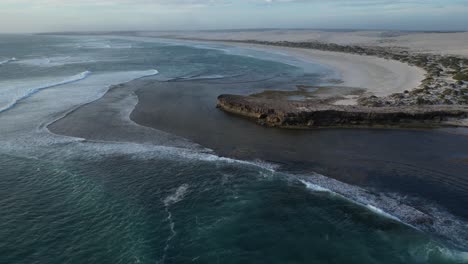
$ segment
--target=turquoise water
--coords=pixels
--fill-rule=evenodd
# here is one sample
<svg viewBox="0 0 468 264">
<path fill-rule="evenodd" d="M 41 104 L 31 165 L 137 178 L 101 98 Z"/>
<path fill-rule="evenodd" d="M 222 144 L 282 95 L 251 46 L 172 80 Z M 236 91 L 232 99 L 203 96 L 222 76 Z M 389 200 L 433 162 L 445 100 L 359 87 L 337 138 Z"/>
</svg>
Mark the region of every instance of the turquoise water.
<svg viewBox="0 0 468 264">
<path fill-rule="evenodd" d="M 276 165 L 263 161 L 243 161 L 221 157 L 191 141 L 173 145 L 172 141 L 161 144 L 145 144 L 128 141 L 114 142 L 89 140 L 52 134 L 46 126 L 75 108 L 101 97 L 110 86 L 144 77 L 161 81 L 186 81 L 203 79 L 218 82 L 243 83 L 238 93 L 248 93 L 265 85 L 285 81 L 325 83 L 328 78 L 335 77 L 330 69 L 288 60 L 282 55 L 232 49 L 221 46 L 206 46 L 190 43 L 176 44 L 165 41 L 110 37 L 57 37 L 24 35 L 20 36 L 0 36 L 0 61 L 5 61 L 0 67 L 0 187 L 0 263 L 467 263 L 468 255 L 464 250 L 463 232 L 459 232 L 460 237 L 452 237 L 452 229 L 440 236 L 407 224 L 398 212 L 389 212 L 367 191 L 326 178 L 318 174 L 298 175 L 281 172 Z M 347 189 L 365 200 L 347 195 Z M 466 224 L 460 219 L 450 218 L 460 222 L 461 231 Z"/>
<path fill-rule="evenodd" d="M 58 161 L 49 161 L 3 156 L 1 165 L 8 168 L 7 173 L 2 173 L 2 202 L 0 255 L 5 263 L 28 263 L 38 261 L 42 263 L 164 263 L 184 263 L 188 262 L 213 263 L 220 261 L 224 263 L 310 263 L 451 263 L 450 257 L 456 258 L 421 233 L 397 222 L 387 219 L 346 201 L 322 192 L 311 192 L 298 181 L 256 166 L 218 161 L 177 160 L 158 157 L 154 152 L 155 158 L 130 158 L 120 155 L 110 157 L 89 159 L 81 157 Z"/>
</svg>

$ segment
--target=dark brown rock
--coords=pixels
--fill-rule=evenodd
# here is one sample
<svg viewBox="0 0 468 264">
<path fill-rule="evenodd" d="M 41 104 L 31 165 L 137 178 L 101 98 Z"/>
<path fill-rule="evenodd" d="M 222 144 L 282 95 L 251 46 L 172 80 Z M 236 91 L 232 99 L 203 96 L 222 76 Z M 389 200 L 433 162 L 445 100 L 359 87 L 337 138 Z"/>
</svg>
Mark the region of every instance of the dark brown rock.
<svg viewBox="0 0 468 264">
<path fill-rule="evenodd" d="M 443 121 L 449 121 L 456 119 L 468 118 L 468 106 L 446 105 L 435 105 L 392 107 L 341 106 L 337 105 L 320 104 L 307 102 L 267 99 L 255 97 L 234 95 L 222 95 L 218 97 L 218 108 L 231 113 L 256 120 L 260 124 L 273 127 L 292 128 L 340 127 L 353 126 L 360 126 L 364 127 L 375 126 L 410 126 L 414 127 L 427 126 L 436 126 L 443 125 Z"/>
</svg>

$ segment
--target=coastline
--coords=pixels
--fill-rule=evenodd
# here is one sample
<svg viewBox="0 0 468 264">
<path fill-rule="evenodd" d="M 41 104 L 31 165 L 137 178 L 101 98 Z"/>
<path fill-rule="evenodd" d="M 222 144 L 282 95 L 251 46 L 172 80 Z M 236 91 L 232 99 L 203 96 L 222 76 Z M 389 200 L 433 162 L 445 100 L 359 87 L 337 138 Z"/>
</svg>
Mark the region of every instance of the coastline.
<svg viewBox="0 0 468 264">
<path fill-rule="evenodd" d="M 228 95 L 227 94 L 218 96 L 218 102 L 217 107 L 226 112 L 255 120 L 257 124 L 263 125 L 269 127 L 300 129 L 320 128 L 329 127 L 417 127 L 458 126 L 467 126 L 458 120 L 466 120 L 468 117 L 468 106 L 408 106 L 403 108 L 399 107 L 374 107 L 320 104 L 315 102 L 309 102 L 293 101 L 281 99 L 269 99 L 250 96 Z"/>
<path fill-rule="evenodd" d="M 465 58 L 447 57 L 447 58 L 434 55 L 411 54 L 406 51 L 388 51 L 372 47 L 344 46 L 322 43 L 291 43 L 286 41 L 272 42 L 227 40 L 181 39 L 186 40 L 222 43 L 226 45 L 275 53 L 280 52 L 297 59 L 330 67 L 339 73 L 341 83 L 334 87 L 353 88 L 365 90 L 365 92 L 330 96 L 319 99 L 308 96 L 307 88 L 297 86 L 298 92 L 306 92 L 302 100 L 281 95 L 282 91 L 275 91 L 276 99 L 262 94 L 241 95 L 231 94 L 221 94 L 218 98 L 217 107 L 225 112 L 255 120 L 258 124 L 273 127 L 296 129 L 331 127 L 434 127 L 454 126 L 466 127 L 468 123 L 468 109 L 466 105 L 468 84 L 462 81 L 450 76 L 450 69 L 456 68 L 460 72 L 464 71 Z M 266 94 L 273 92 L 265 89 Z"/>
<path fill-rule="evenodd" d="M 258 50 L 266 52 L 280 52 L 297 59 L 319 64 L 333 68 L 341 77 L 342 83 L 335 86 L 362 88 L 366 90 L 366 94 L 381 97 L 388 96 L 395 93 L 401 93 L 415 89 L 422 83 L 427 73 L 424 69 L 394 60 L 385 59 L 374 56 L 353 54 L 302 48 L 287 47 L 235 42 L 220 42 L 224 44 L 238 47 Z M 357 105 L 357 97 L 353 97 L 337 101 L 333 104 L 342 105 Z"/>
<path fill-rule="evenodd" d="M 149 143 L 164 144 L 155 140 L 161 136 L 158 131 L 183 138 L 213 150 L 218 156 L 250 161 L 263 161 L 281 165 L 283 172 L 309 175 L 316 172 L 352 185 L 373 188 L 384 191 L 383 186 L 389 190 L 412 194 L 415 189 L 411 181 L 418 183 L 418 190 L 430 190 L 431 195 L 442 187 L 430 185 L 430 179 L 443 179 L 450 183 L 457 180 L 457 176 L 467 165 L 453 166 L 440 157 L 462 152 L 466 145 L 460 138 L 434 131 L 409 131 L 403 130 L 393 131 L 355 130 L 297 131 L 270 129 L 249 124 L 247 120 L 228 116 L 214 108 L 212 104 L 220 90 L 224 92 L 231 90 L 228 84 L 211 83 L 200 80 L 177 82 L 161 82 L 143 79 L 122 84 L 108 91 L 104 97 L 86 107 L 82 107 L 53 125 L 51 129 L 61 134 L 72 134 L 94 140 Z M 403 146 L 413 149 L 423 148 L 419 144 L 421 137 L 436 143 L 424 145 L 424 151 L 401 155 Z M 461 205 L 440 202 L 460 215 L 465 215 Z M 456 192 L 443 191 L 444 195 L 440 200 L 451 198 Z M 437 220 L 417 218 L 413 221 L 426 223 Z M 420 182 L 415 176 L 421 173 L 428 182 Z M 438 153 L 434 158 L 428 158 L 420 153 Z M 379 182 L 374 179 L 375 171 L 379 171 Z M 430 199 L 422 192 L 414 194 Z M 421 188 L 420 184 L 427 185 L 427 189 Z M 401 186 L 411 186 L 403 191 Z M 402 183 L 393 187 L 394 182 Z M 399 172 L 395 176 L 395 167 Z M 388 213 L 395 213 L 389 209 Z M 386 150 L 383 154 L 380 149 Z"/>
</svg>

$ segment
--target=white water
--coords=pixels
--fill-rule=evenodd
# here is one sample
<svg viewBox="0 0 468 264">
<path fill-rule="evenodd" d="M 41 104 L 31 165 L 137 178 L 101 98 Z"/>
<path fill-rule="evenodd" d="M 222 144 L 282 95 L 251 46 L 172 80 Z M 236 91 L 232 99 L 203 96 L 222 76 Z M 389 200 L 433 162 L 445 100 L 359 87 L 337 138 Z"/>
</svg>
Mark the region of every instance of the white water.
<svg viewBox="0 0 468 264">
<path fill-rule="evenodd" d="M 1 61 L 0 60 L 0 65 L 6 64 L 11 62 L 16 61 L 16 58 L 13 57 L 13 58 Z"/>
<path fill-rule="evenodd" d="M 177 81 L 177 79 L 182 80 L 201 80 L 218 79 L 222 79 L 226 78 L 226 76 L 217 74 L 213 74 L 215 75 L 199 75 L 187 76 L 176 78 Z"/>
<path fill-rule="evenodd" d="M 421 263 L 425 263 L 432 259 L 440 259 L 444 261 L 450 261 L 456 263 L 468 263 L 468 252 L 461 251 L 449 249 L 441 246 L 433 242 L 429 242 L 429 243 L 410 248 L 409 252 L 413 257 L 413 258 Z"/>
<path fill-rule="evenodd" d="M 166 258 L 167 252 L 170 247 L 170 243 L 172 240 L 177 234 L 176 230 L 175 229 L 175 223 L 173 220 L 172 214 L 169 208 L 171 206 L 183 200 L 183 199 L 187 192 L 189 188 L 189 184 L 184 184 L 180 186 L 179 186 L 176 191 L 172 194 L 166 197 L 163 202 L 164 204 L 167 215 L 166 221 L 169 223 L 170 233 L 170 234 L 166 240 L 166 244 L 164 248 L 164 252 L 163 255 L 158 263 L 164 263 Z"/>
<path fill-rule="evenodd" d="M 31 66 L 44 67 L 54 67 L 75 64 L 92 63 L 96 62 L 94 59 L 77 57 L 65 56 L 60 56 L 58 57 L 35 58 L 27 59 L 16 60 L 15 63 L 20 64 Z"/>
<path fill-rule="evenodd" d="M 17 86 L 13 84 L 5 83 L 0 83 L 1 87 L 8 87 L 0 90 L 0 95 L 4 101 L 6 98 L 6 102 L 0 105 L 0 112 L 8 110 L 12 108 L 19 102 L 29 97 L 42 90 L 53 87 L 71 83 L 76 82 L 83 80 L 89 76 L 92 72 L 87 71 L 80 73 L 73 76 L 65 77 L 58 79 L 53 79 L 45 81 L 41 80 L 20 80 L 21 85 Z"/>
<path fill-rule="evenodd" d="M 366 207 L 372 211 L 373 212 L 380 215 L 393 220 L 400 222 L 402 222 L 401 220 L 394 216 L 386 212 L 381 209 L 369 204 Z"/>
<path fill-rule="evenodd" d="M 145 71 L 135 71 L 89 74 L 89 72 L 84 72 L 74 76 L 54 81 L 49 81 L 35 87 L 28 86 L 32 83 L 37 84 L 37 80 L 22 85 L 23 89 L 1 89 L 2 95 L 12 94 L 16 90 L 15 96 L 9 98 L 6 104 L 2 104 L 3 111 L 8 110 L 8 113 L 0 114 L 0 141 L 5 141 L 1 144 L 0 149 L 9 148 L 19 149 L 23 148 L 34 150 L 34 146 L 46 146 L 54 142 L 71 141 L 77 141 L 69 137 L 59 136 L 51 134 L 43 126 L 69 110 L 98 99 L 103 96 L 112 85 L 123 83 L 140 78 L 158 74 L 158 70 L 149 70 Z M 16 103 L 21 100 L 23 103 L 20 105 Z"/>
<path fill-rule="evenodd" d="M 30 92 L 22 93 L 12 106 L 8 108 L 9 112 L 0 116 L 0 121 L 3 125 L 0 129 L 0 150 L 8 150 L 13 148 L 31 151 L 32 155 L 41 155 L 43 147 L 47 147 L 54 143 L 75 143 L 68 151 L 73 152 L 79 152 L 84 149 L 86 154 L 102 155 L 117 153 L 127 153 L 133 155 L 140 155 L 146 153 L 151 156 L 155 154 L 168 156 L 173 155 L 178 158 L 185 158 L 211 162 L 234 163 L 251 166 L 258 166 L 274 172 L 274 167 L 256 162 L 241 161 L 217 156 L 213 154 L 177 148 L 154 146 L 146 146 L 141 144 L 102 142 L 87 142 L 67 137 L 53 135 L 42 129 L 38 129 L 45 123 L 49 122 L 70 109 L 95 100 L 105 94 L 111 85 L 127 82 L 139 78 L 158 74 L 156 70 L 148 71 L 135 71 L 104 73 L 83 76 L 82 73 L 70 77 L 76 77 L 74 81 L 70 78 L 47 83 L 50 85 L 37 85 L 36 88 L 26 87 L 25 90 Z M 407 207 L 397 208 L 398 200 L 379 200 L 375 197 L 367 197 L 364 190 L 360 190 L 355 187 L 346 185 L 337 181 L 321 179 L 314 183 L 305 184 L 311 189 L 317 192 L 325 192 L 342 197 L 365 206 L 371 211 L 393 219 L 399 219 L 391 214 L 402 215 L 419 215 L 417 209 Z M 171 196 L 167 197 L 164 203 L 167 207 L 182 200 L 187 190 L 179 189 Z M 172 238 L 175 234 L 171 213 L 168 211 L 171 222 Z M 26 104 L 15 105 L 20 100 Z M 449 231 L 455 233 L 458 227 Z M 38 153 L 33 153 L 35 149 L 39 149 Z M 406 217 L 401 221 L 409 221 Z M 436 223 L 443 223 L 442 219 Z M 461 252 L 458 256 L 464 256 Z"/>
<path fill-rule="evenodd" d="M 373 213 L 392 220 L 402 223 L 418 230 L 434 234 L 438 236 L 443 237 L 455 245 L 465 247 L 467 246 L 468 232 L 468 227 L 467 223 L 461 220 L 434 204 L 428 203 L 423 203 L 423 208 L 413 206 L 411 201 L 416 199 L 413 197 L 403 197 L 397 194 L 377 193 L 373 193 L 360 187 L 347 184 L 327 177 L 319 174 L 304 176 L 297 179 L 308 189 L 314 192 L 323 193 L 327 193 L 340 199 L 344 199 L 368 210 Z"/>
<path fill-rule="evenodd" d="M 189 185 L 185 184 L 182 185 L 178 187 L 178 188 L 173 194 L 166 197 L 163 202 L 166 207 L 174 204 L 179 202 L 183 199 L 186 194 L 188 189 L 189 189 Z"/>
<path fill-rule="evenodd" d="M 326 192 L 331 194 L 335 194 L 335 193 L 328 189 L 312 183 L 304 180 L 300 180 L 306 187 L 307 188 L 313 191 L 318 192 Z"/>
</svg>

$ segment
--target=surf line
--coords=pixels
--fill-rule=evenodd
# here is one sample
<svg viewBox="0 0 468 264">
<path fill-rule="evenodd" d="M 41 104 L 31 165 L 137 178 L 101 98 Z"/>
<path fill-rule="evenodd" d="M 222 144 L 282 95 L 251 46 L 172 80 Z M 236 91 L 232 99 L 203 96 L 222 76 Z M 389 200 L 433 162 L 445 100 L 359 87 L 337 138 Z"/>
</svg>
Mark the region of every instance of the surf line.
<svg viewBox="0 0 468 264">
<path fill-rule="evenodd" d="M 86 79 L 91 73 L 90 71 L 86 71 L 73 76 L 72 76 L 67 79 L 58 82 L 46 84 L 33 88 L 29 89 L 26 93 L 19 97 L 14 99 L 9 103 L 5 106 L 0 108 L 0 113 L 8 110 L 12 108 L 22 100 L 26 99 L 42 90 L 58 86 L 72 83 L 80 81 Z"/>
</svg>

